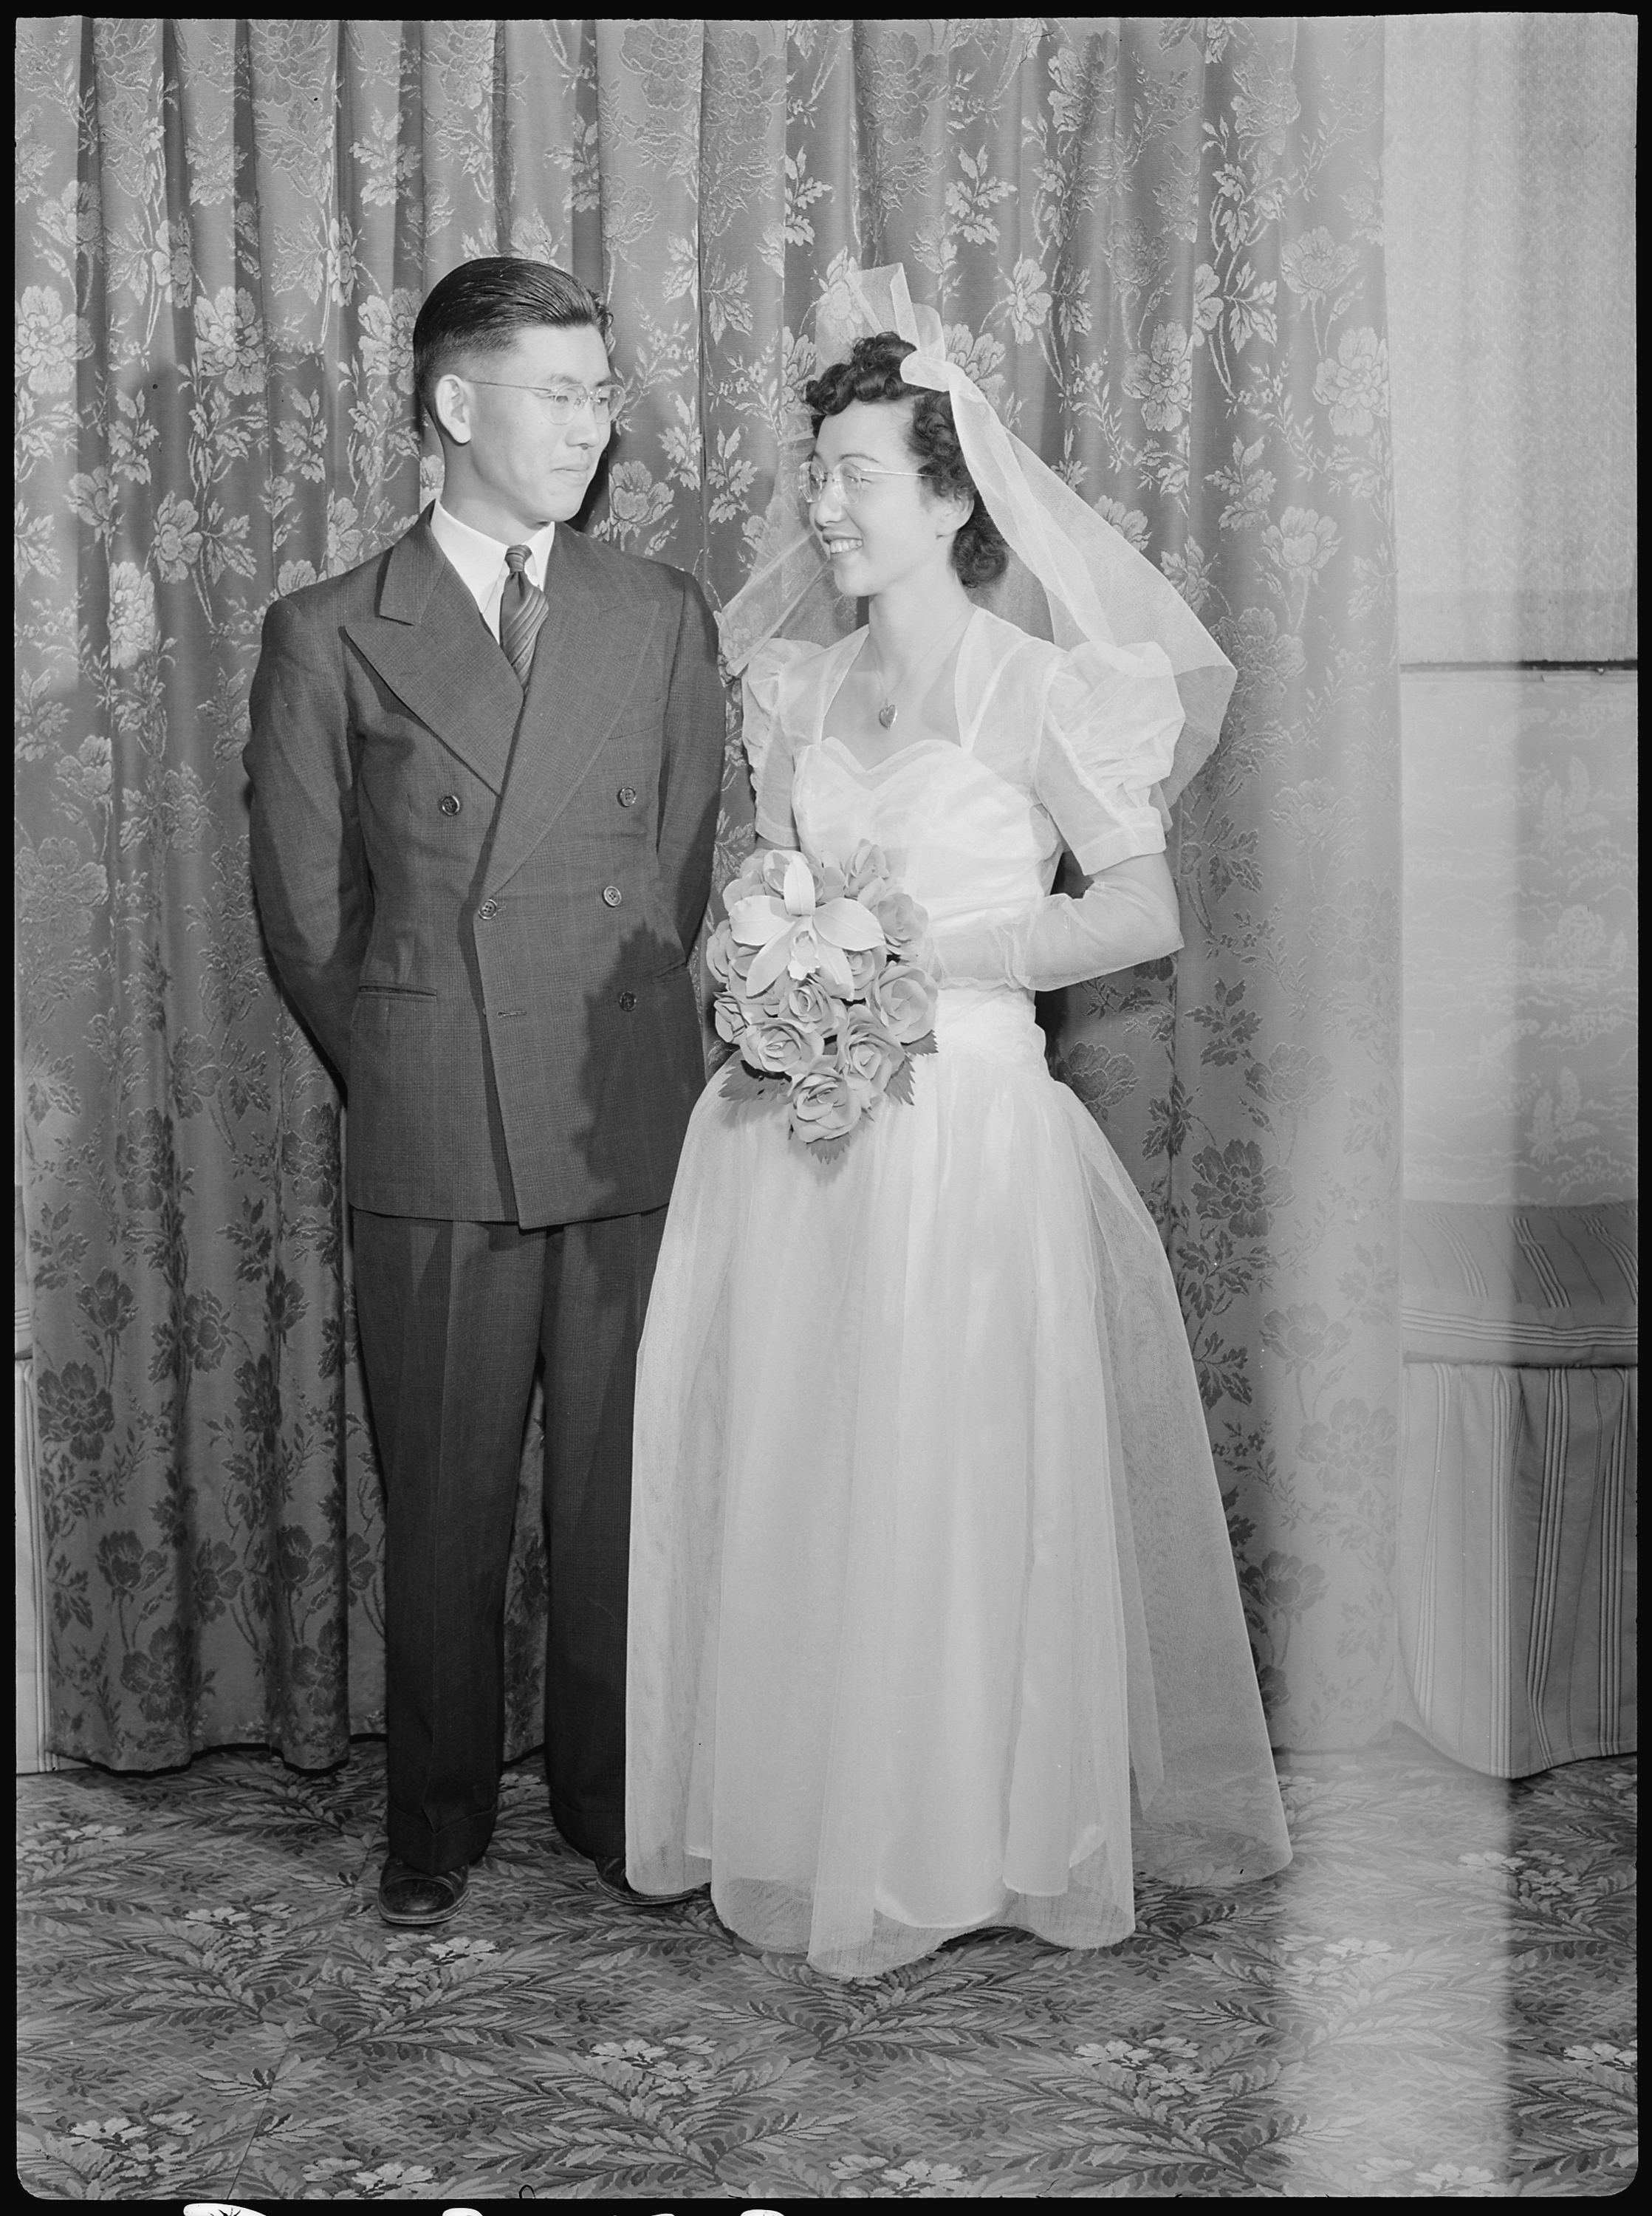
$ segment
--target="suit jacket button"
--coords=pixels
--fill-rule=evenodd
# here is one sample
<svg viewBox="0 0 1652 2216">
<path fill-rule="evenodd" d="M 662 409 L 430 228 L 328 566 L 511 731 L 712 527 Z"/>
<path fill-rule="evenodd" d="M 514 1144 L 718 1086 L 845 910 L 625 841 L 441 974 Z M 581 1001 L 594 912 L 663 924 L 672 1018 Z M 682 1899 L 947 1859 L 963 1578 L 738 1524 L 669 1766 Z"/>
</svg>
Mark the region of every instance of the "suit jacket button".
<svg viewBox="0 0 1652 2216">
<path fill-rule="evenodd" d="M 628 1013 L 635 1009 L 636 1003 L 636 994 L 630 991 L 624 991 L 618 997 L 618 1005 L 621 1009 Z"/>
<path fill-rule="evenodd" d="M 619 804 L 623 807 L 629 809 L 636 804 L 638 797 L 637 791 L 629 785 L 620 788 L 617 795 Z"/>
<path fill-rule="evenodd" d="M 604 902 L 611 908 L 617 908 L 622 903 L 623 895 L 619 887 L 610 885 L 603 889 L 602 898 Z"/>
<path fill-rule="evenodd" d="M 462 802 L 459 797 L 450 793 L 442 796 L 439 803 L 440 812 L 450 817 L 457 817 L 461 811 Z"/>
<path fill-rule="evenodd" d="M 478 920 L 490 920 L 495 918 L 498 913 L 498 902 L 490 899 L 484 902 L 477 910 Z"/>
</svg>

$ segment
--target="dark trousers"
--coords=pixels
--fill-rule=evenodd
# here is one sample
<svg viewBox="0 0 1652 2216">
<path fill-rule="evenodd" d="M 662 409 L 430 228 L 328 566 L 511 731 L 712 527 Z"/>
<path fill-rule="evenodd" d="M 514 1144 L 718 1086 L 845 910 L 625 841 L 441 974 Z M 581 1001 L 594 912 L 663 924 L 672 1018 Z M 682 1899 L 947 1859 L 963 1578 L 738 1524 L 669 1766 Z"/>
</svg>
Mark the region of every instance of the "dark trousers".
<svg viewBox="0 0 1652 2216">
<path fill-rule="evenodd" d="M 544 1503 L 549 1553 L 550 1610 L 544 1753 L 553 1819 L 570 1846 L 593 1857 L 623 1853 L 625 1662 L 632 1420 L 636 1351 L 666 1212 L 663 1210 L 524 1233 L 515 1224 L 437 1221 L 353 1212 L 357 1312 L 369 1398 L 386 1486 L 386 1692 L 390 1851 L 415 1868 L 440 1872 L 480 1857 L 494 1830 L 504 1733 L 503 1610 L 526 1413 L 537 1357 L 545 1358 Z"/>
</svg>

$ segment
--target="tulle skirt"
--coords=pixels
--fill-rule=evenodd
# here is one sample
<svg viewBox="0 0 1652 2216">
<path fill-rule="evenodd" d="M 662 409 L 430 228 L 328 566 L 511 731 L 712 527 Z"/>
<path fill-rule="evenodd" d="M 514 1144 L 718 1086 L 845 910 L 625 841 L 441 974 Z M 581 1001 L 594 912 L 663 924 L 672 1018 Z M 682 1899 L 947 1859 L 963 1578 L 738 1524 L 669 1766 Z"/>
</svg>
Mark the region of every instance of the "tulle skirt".
<svg viewBox="0 0 1652 2216">
<path fill-rule="evenodd" d="M 1112 1151 L 1070 1090 L 1049 1078 L 1028 995 L 959 989 L 941 995 L 938 1054 L 918 1062 L 914 1105 L 888 1104 L 832 1166 L 792 1145 L 772 1106 L 727 1102 L 714 1079 L 691 1121 L 638 1360 L 630 1559 L 626 1831 L 631 1883 L 658 1893 L 704 1883 L 731 1930 L 843 1978 L 877 1975 L 978 1924 L 1020 1925 L 1064 1948 L 1114 1945 L 1133 1929 L 1133 1868 L 1188 1884 L 1236 1885 L 1283 1866 L 1289 1848 L 1194 1369 L 1170 1274 L 1153 1222 Z"/>
</svg>

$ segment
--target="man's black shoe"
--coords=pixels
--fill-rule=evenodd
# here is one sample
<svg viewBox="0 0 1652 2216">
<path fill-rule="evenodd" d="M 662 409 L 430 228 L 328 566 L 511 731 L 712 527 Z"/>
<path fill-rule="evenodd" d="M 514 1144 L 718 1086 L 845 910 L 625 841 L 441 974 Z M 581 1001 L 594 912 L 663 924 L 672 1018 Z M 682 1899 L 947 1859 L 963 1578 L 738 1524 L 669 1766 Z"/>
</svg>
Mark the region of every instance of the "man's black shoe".
<svg viewBox="0 0 1652 2216">
<path fill-rule="evenodd" d="M 425 1929 L 442 1925 L 455 1917 L 468 1885 L 469 1868 L 465 1865 L 441 1873 L 422 1872 L 393 1856 L 387 1856 L 382 1870 L 378 1895 L 378 1912 L 384 1924 L 396 1928 Z"/>
<path fill-rule="evenodd" d="M 599 1882 L 611 1893 L 634 1906 L 647 1908 L 664 1907 L 684 1902 L 709 1889 L 703 1886 L 669 1894 L 643 1893 L 631 1886 L 626 1875 L 625 1856 L 620 1855 L 594 1858 L 594 1868 Z"/>
</svg>

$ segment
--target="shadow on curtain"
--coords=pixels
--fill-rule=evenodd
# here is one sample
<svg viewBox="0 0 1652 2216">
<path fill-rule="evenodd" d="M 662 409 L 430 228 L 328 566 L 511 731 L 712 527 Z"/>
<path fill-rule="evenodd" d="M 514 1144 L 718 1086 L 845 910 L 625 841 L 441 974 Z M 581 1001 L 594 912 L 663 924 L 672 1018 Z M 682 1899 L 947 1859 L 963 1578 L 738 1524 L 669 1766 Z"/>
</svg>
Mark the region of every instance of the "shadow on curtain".
<svg viewBox="0 0 1652 2216">
<path fill-rule="evenodd" d="M 262 612 L 273 594 L 357 563 L 405 526 L 439 482 L 414 428 L 409 333 L 422 291 L 464 257 L 508 250 L 558 260 L 611 296 L 629 400 L 591 528 L 625 550 L 692 568 L 717 603 L 734 591 L 770 489 L 777 427 L 814 364 L 808 311 L 836 262 L 900 261 L 1007 420 L 1171 576 L 1239 667 L 1226 742 L 1178 810 L 1185 952 L 1047 1006 L 1057 1068 L 1108 1128 L 1164 1230 L 1199 1365 L 1265 1696 L 1280 1745 L 1352 1747 L 1383 1735 L 1393 1712 L 1391 1562 L 1397 1396 L 1398 784 L 1380 187 L 1382 34 L 1379 18 L 913 21 L 309 21 L 62 18 L 26 20 L 19 36 L 19 840 L 25 1138 L 54 1747 L 122 1769 L 180 1764 L 203 1746 L 253 1741 L 316 1767 L 382 1724 L 381 1505 L 353 1340 L 335 1091 L 269 980 L 249 891 L 242 744 Z M 507 1621 L 512 1755 L 538 1740 L 545 1576 L 531 1436 Z M 731 742 L 718 882 L 750 842 L 750 792 Z"/>
</svg>

